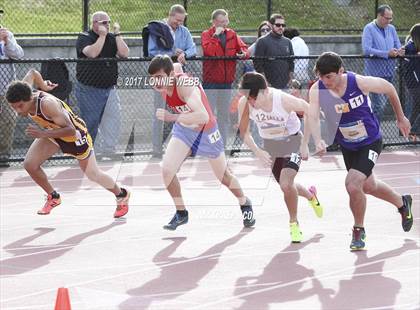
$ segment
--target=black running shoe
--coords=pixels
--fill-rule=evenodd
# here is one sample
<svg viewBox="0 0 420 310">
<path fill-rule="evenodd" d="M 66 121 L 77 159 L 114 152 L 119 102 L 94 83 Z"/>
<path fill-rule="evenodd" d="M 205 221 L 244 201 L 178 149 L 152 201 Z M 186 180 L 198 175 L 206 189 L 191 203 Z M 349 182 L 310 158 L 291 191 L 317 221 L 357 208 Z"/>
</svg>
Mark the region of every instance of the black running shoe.
<svg viewBox="0 0 420 310">
<path fill-rule="evenodd" d="M 365 246 L 366 235 L 365 231 L 363 227 L 353 227 L 352 239 L 351 243 L 350 248 L 352 251 L 364 250 Z"/>
<path fill-rule="evenodd" d="M 177 212 L 175 214 L 171 220 L 168 224 L 163 226 L 164 229 L 169 230 L 176 230 L 177 227 L 184 224 L 188 223 L 188 212 L 189 211 L 185 210 L 185 215 L 181 215 L 181 213 Z"/>
<path fill-rule="evenodd" d="M 398 209 L 399 213 L 401 214 L 402 220 L 402 227 L 405 232 L 411 231 L 410 230 L 413 224 L 413 217 L 411 208 L 412 204 L 412 196 L 410 195 L 403 195 L 402 198 L 403 202 L 403 206 Z"/>
<path fill-rule="evenodd" d="M 244 205 L 241 205 L 241 209 L 243 217 L 243 225 L 246 227 L 251 227 L 255 224 L 255 220 L 252 207 L 252 203 L 250 199 L 247 197 L 246 196 L 246 201 Z"/>
</svg>

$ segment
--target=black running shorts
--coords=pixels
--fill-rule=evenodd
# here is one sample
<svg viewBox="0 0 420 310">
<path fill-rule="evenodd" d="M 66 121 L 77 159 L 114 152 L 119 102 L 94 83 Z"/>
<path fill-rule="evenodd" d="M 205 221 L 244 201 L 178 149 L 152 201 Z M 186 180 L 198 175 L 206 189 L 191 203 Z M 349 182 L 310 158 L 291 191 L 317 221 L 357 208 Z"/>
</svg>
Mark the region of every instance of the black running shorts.
<svg viewBox="0 0 420 310">
<path fill-rule="evenodd" d="M 363 173 L 368 177 L 372 174 L 373 167 L 374 167 L 379 156 L 382 150 L 382 139 L 379 139 L 371 144 L 363 147 L 355 151 L 349 150 L 341 146 L 341 149 L 347 171 L 354 169 Z"/>
<path fill-rule="evenodd" d="M 284 140 L 276 140 L 264 139 L 264 148 L 270 155 L 273 161 L 272 166 L 272 173 L 275 178 L 278 183 L 279 181 L 281 172 L 283 168 L 290 168 L 296 171 L 300 169 L 301 158 L 299 154 L 299 150 L 302 138 L 301 132 L 299 133 L 288 137 Z"/>
</svg>

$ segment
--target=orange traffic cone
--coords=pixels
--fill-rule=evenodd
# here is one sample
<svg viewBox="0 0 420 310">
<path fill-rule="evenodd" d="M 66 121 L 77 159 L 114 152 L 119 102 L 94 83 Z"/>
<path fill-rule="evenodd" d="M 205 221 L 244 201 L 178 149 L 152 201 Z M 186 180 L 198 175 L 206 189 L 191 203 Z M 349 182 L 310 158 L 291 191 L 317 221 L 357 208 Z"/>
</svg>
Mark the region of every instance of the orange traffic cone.
<svg viewBox="0 0 420 310">
<path fill-rule="evenodd" d="M 67 288 L 59 288 L 57 292 L 56 304 L 55 305 L 55 310 L 71 310 L 71 306 L 70 302 L 69 293 Z"/>
</svg>

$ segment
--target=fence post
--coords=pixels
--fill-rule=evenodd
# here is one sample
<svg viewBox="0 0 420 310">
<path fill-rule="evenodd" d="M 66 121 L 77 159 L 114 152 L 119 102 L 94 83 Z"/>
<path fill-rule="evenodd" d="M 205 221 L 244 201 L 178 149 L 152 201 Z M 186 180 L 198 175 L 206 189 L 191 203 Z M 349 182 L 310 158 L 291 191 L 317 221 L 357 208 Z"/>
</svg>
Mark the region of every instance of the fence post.
<svg viewBox="0 0 420 310">
<path fill-rule="evenodd" d="M 83 22 L 83 31 L 85 32 L 89 30 L 89 0 L 82 0 L 83 4 L 83 10 L 82 14 Z"/>
<path fill-rule="evenodd" d="M 183 5 L 186 11 L 187 11 L 188 1 L 189 0 L 184 0 L 184 4 Z M 187 20 L 188 16 L 186 16 L 184 22 L 184 26 L 187 27 Z"/>
<path fill-rule="evenodd" d="M 269 20 L 271 15 L 272 15 L 272 0 L 267 0 L 267 20 Z"/>
</svg>

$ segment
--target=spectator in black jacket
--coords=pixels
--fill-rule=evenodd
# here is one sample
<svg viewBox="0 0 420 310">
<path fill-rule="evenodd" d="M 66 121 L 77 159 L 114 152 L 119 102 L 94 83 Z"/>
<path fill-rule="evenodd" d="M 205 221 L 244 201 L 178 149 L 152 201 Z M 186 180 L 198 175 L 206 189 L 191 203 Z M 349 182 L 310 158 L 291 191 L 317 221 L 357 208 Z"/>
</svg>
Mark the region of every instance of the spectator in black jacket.
<svg viewBox="0 0 420 310">
<path fill-rule="evenodd" d="M 118 66 L 117 61 L 109 61 L 78 62 L 76 70 L 77 82 L 75 89 L 76 98 L 80 108 L 81 116 L 85 121 L 94 142 L 97 153 L 101 153 L 105 156 L 116 153 L 115 147 L 118 143 L 121 122 L 119 98 L 115 87 L 118 76 Z M 110 18 L 106 12 L 95 12 L 92 17 L 92 29 L 79 35 L 76 45 L 77 53 L 78 58 L 86 59 L 107 58 L 113 58 L 117 57 L 124 58 L 128 57 L 129 49 L 122 37 L 120 32 L 120 28 L 118 24 L 114 24 L 114 32 L 110 34 Z M 98 132 L 98 127 L 102 138 L 99 142 L 95 140 Z"/>
<path fill-rule="evenodd" d="M 412 100 L 412 112 L 409 119 L 412 126 L 411 129 L 411 135 L 413 140 L 417 140 L 417 138 L 420 134 L 420 23 L 413 25 L 410 31 L 407 43 L 405 47 L 405 55 L 417 55 L 417 58 L 405 58 L 405 77 L 406 85 Z"/>
<path fill-rule="evenodd" d="M 284 17 L 280 14 L 273 14 L 269 21 L 272 26 L 272 31 L 268 34 L 258 39 L 256 43 L 255 53 L 255 57 L 292 56 L 294 55 L 293 49 L 291 41 L 283 36 L 283 32 L 286 26 Z M 271 86 L 278 89 L 284 89 L 293 77 L 294 65 L 293 59 L 288 60 L 284 59 L 269 59 L 254 60 L 254 65 L 257 72 L 264 74 Z"/>
</svg>

